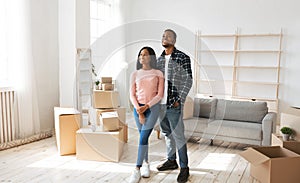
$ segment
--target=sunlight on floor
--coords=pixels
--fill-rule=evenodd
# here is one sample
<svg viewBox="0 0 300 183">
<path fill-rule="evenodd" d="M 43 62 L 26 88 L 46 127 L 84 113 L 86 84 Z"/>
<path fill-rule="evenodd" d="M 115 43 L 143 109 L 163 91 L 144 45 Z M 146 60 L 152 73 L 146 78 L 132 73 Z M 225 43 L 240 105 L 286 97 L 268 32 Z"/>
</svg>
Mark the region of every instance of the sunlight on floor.
<svg viewBox="0 0 300 183">
<path fill-rule="evenodd" d="M 217 170 L 221 171 L 225 171 L 230 164 L 236 156 L 236 154 L 222 153 L 209 153 L 207 157 L 205 157 L 203 161 L 197 166 L 197 168 L 206 169 Z"/>
<path fill-rule="evenodd" d="M 133 166 L 131 164 L 121 163 L 107 162 L 87 161 L 81 160 L 77 160 L 75 156 L 63 156 L 56 155 L 40 160 L 29 165 L 26 167 L 39 168 L 47 168 L 56 169 L 75 170 L 96 171 L 107 172 L 111 172 L 112 170 L 116 172 L 123 173 L 127 173 L 131 172 L 131 168 L 129 168 Z"/>
</svg>

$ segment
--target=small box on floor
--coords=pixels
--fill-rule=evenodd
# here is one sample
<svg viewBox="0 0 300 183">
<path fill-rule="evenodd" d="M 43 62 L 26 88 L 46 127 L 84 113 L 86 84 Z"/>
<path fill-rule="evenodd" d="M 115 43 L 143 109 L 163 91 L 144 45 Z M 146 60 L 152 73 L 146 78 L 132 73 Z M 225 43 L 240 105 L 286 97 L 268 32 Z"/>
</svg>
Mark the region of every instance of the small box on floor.
<svg viewBox="0 0 300 183">
<path fill-rule="evenodd" d="M 108 91 L 94 90 L 93 93 L 93 107 L 96 108 L 116 108 L 120 106 L 119 97 L 119 93 L 116 91 Z"/>
<path fill-rule="evenodd" d="M 257 147 L 249 148 L 241 153 L 239 154 L 252 164 L 250 166 L 250 175 L 257 179 L 262 183 L 281 183 L 285 182 L 292 183 L 299 183 L 300 177 L 299 171 L 300 167 L 300 155 L 285 148 L 278 146 L 270 146 L 266 147 Z"/>
<path fill-rule="evenodd" d="M 56 107 L 54 108 L 55 120 L 55 128 L 56 140 L 59 153 L 61 155 L 75 154 L 76 152 L 76 132 L 80 127 L 81 121 L 81 117 L 80 112 L 73 108 L 66 108 Z"/>
<path fill-rule="evenodd" d="M 300 116 L 299 116 L 285 113 L 281 113 L 280 126 L 280 128 L 286 126 L 292 128 L 294 133 L 293 132 L 293 136 L 294 140 L 299 141 L 300 141 Z"/>
<path fill-rule="evenodd" d="M 104 161 L 104 162 L 108 161 L 117 162 L 119 161 L 123 151 L 123 145 L 124 143 L 122 139 L 122 129 L 119 131 L 110 132 L 98 131 L 94 132 L 89 128 L 82 128 L 77 131 L 76 136 L 76 155 L 77 159 L 84 160 Z"/>
<path fill-rule="evenodd" d="M 291 140 L 289 141 L 283 141 L 282 137 L 280 135 L 272 134 L 272 146 L 280 146 L 292 151 L 298 154 L 300 154 L 300 141 Z"/>
</svg>

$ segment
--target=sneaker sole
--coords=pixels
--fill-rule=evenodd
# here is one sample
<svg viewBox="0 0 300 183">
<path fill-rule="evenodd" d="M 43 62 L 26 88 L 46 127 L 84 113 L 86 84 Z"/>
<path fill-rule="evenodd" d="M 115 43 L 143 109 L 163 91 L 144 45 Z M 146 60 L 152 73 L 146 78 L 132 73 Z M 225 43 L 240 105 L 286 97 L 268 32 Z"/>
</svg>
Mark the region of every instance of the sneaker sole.
<svg viewBox="0 0 300 183">
<path fill-rule="evenodd" d="M 140 177 L 146 178 L 150 178 L 150 174 L 149 176 L 145 176 L 143 175 Z"/>
<path fill-rule="evenodd" d="M 156 168 L 160 171 L 173 170 L 178 169 L 178 166 L 175 166 L 173 167 L 164 168 L 160 167 L 162 168 Z"/>
</svg>

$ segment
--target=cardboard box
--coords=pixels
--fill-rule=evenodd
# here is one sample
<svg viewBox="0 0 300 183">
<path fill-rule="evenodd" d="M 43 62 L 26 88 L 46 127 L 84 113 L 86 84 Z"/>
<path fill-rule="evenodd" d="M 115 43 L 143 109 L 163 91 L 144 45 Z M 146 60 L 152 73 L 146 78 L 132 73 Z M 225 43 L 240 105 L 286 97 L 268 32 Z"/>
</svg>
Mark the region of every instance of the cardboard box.
<svg viewBox="0 0 300 183">
<path fill-rule="evenodd" d="M 121 132 L 122 141 L 125 143 L 129 142 L 128 141 L 128 124 L 123 124 L 123 126 L 121 127 L 123 130 Z"/>
<path fill-rule="evenodd" d="M 64 108 L 56 107 L 54 108 L 55 120 L 55 129 L 56 141 L 59 153 L 61 155 L 75 154 L 76 152 L 76 132 L 80 127 L 81 121 L 81 117 L 80 112 L 73 108 Z"/>
<path fill-rule="evenodd" d="M 101 77 L 100 80 L 101 83 L 112 83 L 112 77 Z"/>
<path fill-rule="evenodd" d="M 300 141 L 300 116 L 298 116 L 290 114 L 285 113 L 281 113 L 280 127 L 279 129 L 284 126 L 287 126 L 293 129 L 294 133 L 293 136 L 294 140 Z"/>
<path fill-rule="evenodd" d="M 282 137 L 279 135 L 273 133 L 272 136 L 272 146 L 280 146 L 292 151 L 298 154 L 300 154 L 300 141 L 291 140 L 289 141 L 283 141 Z"/>
<path fill-rule="evenodd" d="M 122 130 L 122 128 L 120 131 L 108 132 L 98 131 L 94 132 L 89 128 L 80 128 L 76 133 L 76 155 L 77 159 L 84 160 L 104 161 L 106 162 L 108 161 L 117 162 L 119 161 L 123 151 Z"/>
<path fill-rule="evenodd" d="M 126 108 L 124 107 L 119 107 L 115 109 L 95 109 L 96 111 L 96 125 L 100 126 L 100 117 L 101 113 L 106 112 L 110 112 L 117 111 L 119 120 L 119 124 L 120 128 L 123 128 L 124 130 L 124 134 L 123 132 L 124 137 L 123 138 L 125 143 L 129 142 L 128 141 L 128 124 L 126 122 Z"/>
<path fill-rule="evenodd" d="M 113 91 L 114 89 L 114 84 L 108 83 L 102 83 L 101 85 L 101 89 L 104 91 Z"/>
<path fill-rule="evenodd" d="M 115 131 L 120 129 L 120 123 L 119 121 L 117 112 L 105 112 L 101 113 L 100 117 L 100 121 L 101 123 L 99 124 L 103 125 L 103 130 L 106 131 Z"/>
<path fill-rule="evenodd" d="M 126 124 L 126 108 L 124 107 L 117 107 L 119 108 L 111 109 L 96 109 L 96 124 L 99 125 L 100 125 L 100 117 L 101 113 L 106 112 L 112 112 L 116 111 L 117 112 L 119 121 L 124 124 Z M 121 126 L 123 124 L 120 124 L 120 125 Z"/>
<path fill-rule="evenodd" d="M 119 99 L 119 93 L 116 91 L 106 91 L 94 90 L 93 93 L 93 107 L 96 108 L 116 108 L 120 106 Z"/>
<path fill-rule="evenodd" d="M 300 167 L 300 155 L 297 154 L 287 149 L 283 148 L 279 146 L 271 146 L 267 147 L 257 147 L 249 148 L 241 153 L 239 154 L 250 162 L 250 174 L 262 183 L 299 183 L 300 179 L 300 175 L 299 171 Z"/>
</svg>

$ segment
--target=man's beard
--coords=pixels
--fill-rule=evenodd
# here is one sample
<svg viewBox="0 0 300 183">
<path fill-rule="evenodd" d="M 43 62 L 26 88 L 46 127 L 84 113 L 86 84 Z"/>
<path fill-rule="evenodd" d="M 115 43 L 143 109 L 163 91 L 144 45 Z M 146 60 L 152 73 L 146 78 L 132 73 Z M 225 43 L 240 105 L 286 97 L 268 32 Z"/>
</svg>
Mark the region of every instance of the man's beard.
<svg viewBox="0 0 300 183">
<path fill-rule="evenodd" d="M 163 44 L 161 45 L 165 48 L 168 48 L 172 46 L 171 44 Z"/>
</svg>

